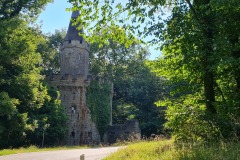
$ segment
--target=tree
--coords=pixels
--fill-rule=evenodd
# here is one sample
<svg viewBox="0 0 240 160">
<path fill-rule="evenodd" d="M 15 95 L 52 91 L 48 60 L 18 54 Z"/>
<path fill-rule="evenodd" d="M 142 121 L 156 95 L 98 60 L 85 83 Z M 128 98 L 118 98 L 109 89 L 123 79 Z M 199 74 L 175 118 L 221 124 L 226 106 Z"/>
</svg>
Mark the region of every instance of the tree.
<svg viewBox="0 0 240 160">
<path fill-rule="evenodd" d="M 33 13 L 37 16 L 37 12 L 41 10 L 48 1 L 23 1 L 22 0 L 13 2 L 7 1 L 1 1 L 0 4 L 0 84 L 0 134 L 0 148 L 18 147 L 20 146 L 32 144 L 41 144 L 37 141 L 43 137 L 38 137 L 39 130 L 39 128 L 43 129 L 46 124 L 50 123 L 51 125 L 45 132 L 45 140 L 51 139 L 46 144 L 51 145 L 60 143 L 66 131 L 65 123 L 66 119 L 65 111 L 64 110 L 56 96 L 50 92 L 55 89 L 49 88 L 44 81 L 44 75 L 42 75 L 44 64 L 48 64 L 50 66 L 47 61 L 53 61 L 51 58 L 51 51 L 56 51 L 56 45 L 54 49 L 50 49 L 50 44 L 39 30 L 38 26 L 34 25 L 34 17 L 31 17 Z M 42 55 L 46 55 L 44 63 L 41 54 Z M 44 45 L 49 47 L 41 49 Z M 50 40 L 54 40 L 53 36 Z"/>
<path fill-rule="evenodd" d="M 157 100 L 162 98 L 163 94 L 165 94 L 167 86 L 163 86 L 164 82 L 165 81 L 153 74 L 150 70 L 146 65 L 146 60 L 142 60 L 144 61 L 139 61 L 130 63 L 127 67 L 125 72 L 127 75 L 121 81 L 117 82 L 115 89 L 116 94 L 113 100 L 116 103 L 122 103 L 128 106 L 128 105 L 132 106 L 128 109 L 132 112 L 130 112 L 130 117 L 127 117 L 127 119 L 131 118 L 135 118 L 139 120 L 141 130 L 143 135 L 147 136 L 151 136 L 151 134 L 164 134 L 163 124 L 165 123 L 165 116 L 164 108 L 160 108 L 155 105 L 155 103 Z M 119 114 L 125 110 L 119 110 Z M 114 119 L 118 119 L 117 115 Z"/>
<path fill-rule="evenodd" d="M 29 130 L 27 133 L 27 139 L 29 144 L 32 144 L 40 146 L 47 145 L 47 146 L 60 145 L 64 144 L 63 141 L 67 132 L 67 116 L 64 108 L 61 104 L 59 97 L 60 96 L 59 92 L 56 88 L 52 87 L 50 87 L 46 84 L 48 88 L 48 95 L 52 98 L 48 100 L 47 100 L 42 107 L 37 110 L 33 111 L 30 116 L 32 123 L 36 122 L 36 126 L 34 130 Z"/>
<path fill-rule="evenodd" d="M 213 139 L 220 138 L 220 134 L 226 137 L 239 133 L 238 129 L 239 127 L 237 118 L 239 106 L 239 73 L 239 53 L 238 42 L 239 28 L 234 20 L 239 12 L 239 1 L 235 0 L 228 1 L 198 0 L 182 0 L 178 1 L 174 0 L 147 1 L 143 0 L 131 0 L 124 3 L 113 1 L 105 1 L 101 3 L 98 0 L 94 1 L 81 1 L 81 3 L 75 3 L 75 9 L 79 9 L 81 13 L 79 20 L 84 27 L 88 27 L 87 22 L 95 20 L 98 22 L 95 26 L 89 26 L 90 31 L 96 30 L 99 31 L 105 26 L 109 26 L 109 31 L 107 33 L 114 37 L 117 42 L 119 31 L 126 30 L 128 36 L 133 37 L 132 35 L 137 32 L 144 36 L 153 35 L 156 37 L 150 42 L 162 45 L 163 56 L 153 65 L 154 71 L 165 78 L 170 83 L 175 86 L 171 92 L 171 98 L 167 97 L 164 104 L 168 106 L 167 115 L 168 121 L 167 126 L 173 130 L 173 134 L 179 139 L 196 140 Z M 167 18 L 162 16 L 165 6 L 169 6 L 170 13 Z M 116 26 L 117 23 L 119 30 L 110 26 Z M 100 38 L 93 37 L 97 40 L 105 41 Z M 124 43 L 121 38 L 119 42 Z M 186 126 L 184 130 L 182 126 Z"/>
<path fill-rule="evenodd" d="M 160 98 L 164 91 L 162 84 L 162 80 L 154 74 L 150 72 L 148 68 L 145 64 L 148 51 L 140 45 L 132 45 L 128 48 L 118 43 L 109 40 L 109 45 L 104 45 L 101 47 L 96 43 L 92 45 L 90 59 L 90 70 L 93 75 L 103 77 L 111 81 L 114 85 L 113 108 L 113 124 L 125 123 L 128 120 L 134 119 L 138 119 L 140 123 L 141 130 L 143 135 L 149 136 L 152 134 L 162 133 L 163 129 L 163 123 L 165 122 L 164 115 L 162 108 L 157 108 L 154 102 L 159 98 Z M 153 120 L 152 117 L 156 117 Z"/>
<path fill-rule="evenodd" d="M 17 1 L 2 0 L 0 3 L 0 18 L 1 20 L 6 19 L 10 19 L 14 17 L 14 16 L 18 16 L 18 15 L 23 13 L 23 14 L 31 16 L 35 16 L 39 15 L 40 12 L 43 8 L 48 2 L 51 2 L 51 0 L 15 0 Z"/>
<path fill-rule="evenodd" d="M 26 130 L 30 130 L 35 127 L 29 123 L 29 118 L 28 116 L 30 112 L 37 109 L 42 106 L 44 102 L 48 97 L 46 89 L 42 84 L 43 76 L 40 75 L 41 67 L 38 66 L 42 62 L 40 54 L 36 52 L 37 45 L 41 42 L 41 36 L 37 35 L 32 28 L 28 27 L 27 22 L 17 17 L 9 20 L 1 20 L 1 29 L 0 52 L 1 56 L 0 63 L 0 92 L 4 95 L 9 97 L 8 100 L 10 100 L 8 104 L 15 99 L 19 103 L 14 103 L 16 107 L 14 112 L 16 116 L 12 116 L 8 117 L 7 115 L 1 117 L 2 122 L 8 119 L 11 123 L 3 128 L 5 128 L 1 135 L 1 147 L 18 146 L 23 143 L 26 135 Z M 19 124 L 17 128 L 15 124 Z M 8 139 L 5 137 L 9 137 Z M 8 107 L 12 108 L 11 106 Z"/>
<path fill-rule="evenodd" d="M 60 61 L 59 56 L 60 54 L 59 47 L 63 41 L 65 37 L 66 33 L 66 30 L 62 29 L 60 30 L 55 30 L 55 33 L 53 34 L 43 34 L 40 32 L 39 34 L 43 36 L 44 38 L 44 42 L 40 43 L 38 46 L 37 51 L 41 54 L 43 61 L 42 65 L 44 69 L 44 73 L 43 74 L 47 75 L 51 74 L 55 74 L 60 72 Z"/>
</svg>

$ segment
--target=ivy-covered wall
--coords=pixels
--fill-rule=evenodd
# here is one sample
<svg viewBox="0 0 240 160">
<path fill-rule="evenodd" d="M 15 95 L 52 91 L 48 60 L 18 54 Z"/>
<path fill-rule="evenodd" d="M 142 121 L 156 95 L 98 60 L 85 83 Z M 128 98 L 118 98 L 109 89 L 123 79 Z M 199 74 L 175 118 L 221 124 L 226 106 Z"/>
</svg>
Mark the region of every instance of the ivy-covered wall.
<svg viewBox="0 0 240 160">
<path fill-rule="evenodd" d="M 111 116 L 111 95 L 112 87 L 111 83 L 100 79 L 93 79 L 87 89 L 86 100 L 87 105 L 89 108 L 91 112 L 92 118 L 96 125 L 102 140 L 105 132 L 110 122 Z"/>
</svg>

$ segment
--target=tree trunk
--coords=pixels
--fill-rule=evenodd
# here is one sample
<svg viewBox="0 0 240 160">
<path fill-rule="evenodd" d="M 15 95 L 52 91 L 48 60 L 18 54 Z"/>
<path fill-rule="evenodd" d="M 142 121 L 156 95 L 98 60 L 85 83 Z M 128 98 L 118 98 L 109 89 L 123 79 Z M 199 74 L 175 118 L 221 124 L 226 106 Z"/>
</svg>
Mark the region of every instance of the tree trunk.
<svg viewBox="0 0 240 160">
<path fill-rule="evenodd" d="M 240 97 L 240 68 L 239 70 L 237 66 L 236 69 L 234 67 L 235 71 L 234 74 L 234 78 L 236 82 L 236 92 L 238 97 Z M 240 52 L 239 52 L 235 55 L 237 56 L 234 56 L 235 59 L 239 59 L 240 57 Z"/>
<path fill-rule="evenodd" d="M 214 26 L 212 21 L 211 14 L 206 14 L 209 10 L 211 13 L 211 9 L 209 5 L 210 4 L 210 0 L 195 0 L 193 5 L 192 8 L 195 6 L 198 10 L 198 14 L 195 9 L 194 11 L 195 16 L 199 22 L 200 28 L 202 29 L 203 37 L 203 43 L 202 47 L 203 53 L 202 60 L 203 72 L 204 93 L 206 106 L 208 112 L 213 114 L 217 112 L 213 104 L 215 101 L 215 92 L 214 87 L 215 81 L 214 76 L 214 72 L 210 69 L 214 62 L 210 60 L 213 55 L 213 26 Z M 204 9 L 199 9 L 204 5 L 205 5 Z"/>
<path fill-rule="evenodd" d="M 233 71 L 233 76 L 236 82 L 236 91 L 238 96 L 240 96 L 240 69 L 238 69 L 238 66 L 234 66 Z M 239 35 L 237 33 L 236 35 L 232 35 L 232 39 L 230 39 L 230 41 L 233 46 L 237 46 L 239 42 L 238 42 L 239 40 L 238 39 Z M 240 58 L 240 51 L 238 50 L 234 51 L 232 51 L 231 56 L 236 60 Z"/>
<path fill-rule="evenodd" d="M 204 87 L 204 93 L 206 102 L 206 106 L 207 110 L 211 113 L 216 113 L 216 110 L 213 104 L 215 101 L 215 96 L 214 83 L 215 85 L 214 77 L 212 71 L 209 71 L 208 67 L 207 62 L 202 62 L 204 63 L 204 67 L 205 69 L 203 77 Z"/>
</svg>

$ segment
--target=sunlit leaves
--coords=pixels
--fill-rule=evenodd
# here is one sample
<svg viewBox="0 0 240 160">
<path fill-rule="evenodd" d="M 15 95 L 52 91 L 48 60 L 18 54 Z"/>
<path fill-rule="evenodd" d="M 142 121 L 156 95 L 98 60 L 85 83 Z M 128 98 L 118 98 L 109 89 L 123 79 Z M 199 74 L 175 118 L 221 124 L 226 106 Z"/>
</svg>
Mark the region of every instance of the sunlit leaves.
<svg viewBox="0 0 240 160">
<path fill-rule="evenodd" d="M 9 19 L 14 17 L 15 16 L 19 15 L 20 13 L 25 14 L 29 16 L 33 16 L 33 17 L 39 14 L 40 12 L 47 3 L 53 1 L 51 0 L 16 0 L 12 1 L 6 0 L 1 0 L 0 5 L 0 19 Z"/>
<path fill-rule="evenodd" d="M 172 16 L 167 22 L 167 26 L 164 34 L 163 55 L 154 63 L 150 64 L 153 71 L 162 76 L 172 85 L 170 97 L 165 97 L 165 101 L 160 101 L 156 104 L 168 106 L 168 117 L 167 127 L 173 128 L 173 133 L 178 139 L 187 140 L 213 139 L 217 140 L 221 134 L 229 138 L 229 135 L 233 134 L 234 130 L 239 127 L 238 122 L 235 117 L 239 117 L 239 112 L 236 111 L 239 106 L 239 96 L 238 87 L 240 83 L 239 74 L 239 28 L 236 24 L 236 15 L 238 15 L 240 3 L 234 0 L 227 4 L 223 1 L 209 1 L 209 3 L 203 4 L 203 1 L 194 1 L 191 7 L 187 8 L 183 5 L 179 5 L 173 8 L 173 12 Z M 211 86 L 214 92 L 210 92 L 216 100 L 212 99 L 212 107 L 215 108 L 217 113 L 213 116 L 208 117 L 208 113 L 205 109 L 204 103 L 209 106 L 206 94 L 209 90 L 209 86 L 204 85 L 210 81 L 214 81 Z M 194 112 L 203 108 L 200 115 L 196 113 L 191 116 L 190 109 Z M 202 133 L 208 127 L 210 128 L 207 136 Z M 211 73 L 214 78 L 206 80 Z M 227 127 L 226 123 L 230 123 L 234 126 Z"/>
<path fill-rule="evenodd" d="M 165 1 L 160 0 L 160 1 L 115 1 L 111 1 L 107 0 L 103 1 L 95 0 L 94 1 L 88 0 L 82 0 L 77 3 L 74 1 L 70 1 L 74 6 L 71 10 L 80 10 L 80 15 L 78 20 L 82 26 L 87 32 L 84 34 L 89 34 L 88 41 L 93 41 L 99 43 L 105 43 L 108 38 L 109 38 L 108 34 L 110 34 L 112 39 L 115 39 L 118 43 L 125 44 L 128 48 L 129 44 L 134 43 L 136 35 L 143 37 L 149 35 L 151 31 L 143 31 L 144 26 L 148 26 L 148 24 L 152 24 L 156 22 L 157 23 L 161 21 L 161 16 L 154 20 L 154 15 L 158 15 L 161 11 L 161 6 L 158 6 L 158 4 L 165 5 Z M 100 30 L 104 28 L 109 28 L 107 34 L 101 34 L 102 38 L 96 38 L 94 33 L 105 32 Z M 125 35 L 124 33 L 123 35 L 121 30 L 116 30 L 115 26 L 119 26 L 119 28 L 124 28 Z M 127 35 L 127 40 L 123 37 Z M 156 32 L 161 33 L 155 30 L 151 32 Z M 123 38 L 126 41 L 122 41 Z"/>
<path fill-rule="evenodd" d="M 38 53 L 36 51 L 38 44 L 42 42 L 42 38 L 41 35 L 38 35 L 37 29 L 29 27 L 27 22 L 20 18 L 16 17 L 8 20 L 0 20 L 1 24 L 0 31 L 1 29 L 0 40 L 0 56 L 1 54 L 0 63 L 0 93 L 4 93 L 0 96 L 4 96 L 5 101 L 2 101 L 1 108 L 7 111 L 4 106 L 8 107 L 9 110 L 10 111 L 0 115 L 1 122 L 3 123 L 1 127 L 5 128 L 0 137 L 0 148 L 5 147 L 14 146 L 18 146 L 25 143 L 26 130 L 32 130 L 32 125 L 30 122 L 31 112 L 41 107 L 44 103 L 46 99 L 49 99 L 46 88 L 42 84 L 43 77 L 40 73 L 42 69 L 40 65 L 42 62 L 41 55 Z M 8 140 L 6 140 L 5 136 L 9 136 Z"/>
</svg>

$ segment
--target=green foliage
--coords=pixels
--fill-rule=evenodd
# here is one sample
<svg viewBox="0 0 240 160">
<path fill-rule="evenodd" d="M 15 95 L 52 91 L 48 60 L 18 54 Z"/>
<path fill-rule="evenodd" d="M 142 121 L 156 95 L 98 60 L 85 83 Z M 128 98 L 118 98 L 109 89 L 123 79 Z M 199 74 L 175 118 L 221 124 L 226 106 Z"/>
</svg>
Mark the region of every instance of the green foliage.
<svg viewBox="0 0 240 160">
<path fill-rule="evenodd" d="M 107 127 L 110 123 L 111 109 L 111 103 L 110 105 L 111 97 L 112 87 L 111 83 L 100 78 L 101 79 L 93 79 L 87 89 L 86 102 L 91 112 L 92 119 L 96 124 L 98 130 L 102 139 L 103 139 L 103 136 Z"/>
<path fill-rule="evenodd" d="M 162 85 L 162 80 L 154 74 L 150 72 L 148 68 L 145 64 L 146 58 L 149 53 L 146 49 L 139 44 L 132 45 L 127 48 L 125 46 L 115 42 L 109 39 L 109 45 L 105 45 L 102 47 L 100 49 L 98 43 L 91 45 L 90 64 L 90 70 L 92 74 L 102 76 L 112 81 L 114 85 L 113 106 L 113 124 L 119 124 L 124 123 L 128 120 L 134 119 L 138 119 L 140 123 L 141 130 L 143 135 L 149 136 L 152 134 L 162 133 L 163 129 L 164 117 L 164 113 L 162 108 L 157 108 L 154 102 L 163 94 L 165 90 Z"/>
<path fill-rule="evenodd" d="M 25 145 L 34 144 L 40 145 L 39 141 L 42 139 L 42 129 L 46 130 L 47 145 L 60 144 L 66 131 L 65 120 L 66 122 L 66 117 L 65 112 L 59 101 L 54 95 L 50 93 L 51 91 L 44 82 L 44 76 L 42 75 L 44 63 L 48 64 L 47 60 L 52 62 L 50 51 L 56 51 L 56 45 L 54 49 L 50 49 L 50 41 L 40 32 L 38 27 L 34 25 L 34 18 L 29 14 L 39 12 L 48 1 L 37 1 L 39 2 L 24 1 L 20 5 L 18 1 L 11 2 L 7 1 L 2 1 L 0 4 L 0 82 L 0 148 L 4 148 L 17 147 Z M 51 42 L 54 41 L 54 37 L 51 37 Z M 41 45 L 47 45 L 47 47 L 41 47 Z M 46 127 L 49 123 L 50 127 Z M 47 62 L 43 62 L 44 59 Z M 55 96 L 57 91 L 55 90 Z"/>
<path fill-rule="evenodd" d="M 1 92 L 0 95 L 0 140 L 1 148 L 3 147 L 7 147 L 14 144 L 17 145 L 23 140 L 22 133 L 20 132 L 19 134 L 19 131 L 22 131 L 28 126 L 26 125 L 27 119 L 27 114 L 23 113 L 22 114 L 18 112 L 17 107 L 17 106 L 19 103 L 17 99 L 10 98 L 6 92 Z M 15 136 L 19 136 L 18 139 L 18 141 L 14 141 L 17 140 L 13 137 Z"/>
<path fill-rule="evenodd" d="M 14 109 L 10 104 L 12 103 L 7 103 L 9 109 L 12 108 L 15 116 L 7 115 L 1 115 L 1 122 L 5 122 L 6 127 L 4 131 L 1 135 L 3 141 L 2 142 L 0 148 L 12 146 L 13 147 L 21 145 L 25 142 L 26 134 L 26 130 L 34 130 L 34 124 L 30 124 L 29 114 L 33 111 L 39 109 L 43 105 L 45 100 L 49 98 L 46 88 L 42 83 L 43 76 L 41 74 L 40 76 L 41 68 L 39 65 L 42 61 L 40 54 L 36 52 L 37 45 L 41 43 L 42 37 L 38 35 L 35 29 L 28 26 L 28 22 L 23 20 L 19 18 L 13 18 L 9 20 L 1 20 L 0 35 L 0 53 L 1 57 L 0 62 L 0 92 L 9 97 L 5 99 L 11 102 L 15 105 Z M 3 107 L 1 103 L 1 108 Z"/>
<path fill-rule="evenodd" d="M 222 138 L 232 138 L 239 134 L 238 118 L 239 114 L 237 110 L 239 107 L 239 100 L 236 96 L 238 94 L 238 80 L 236 72 L 239 68 L 239 64 L 235 63 L 239 58 L 232 55 L 238 52 L 238 48 L 230 44 L 235 35 L 226 32 L 223 28 L 227 29 L 227 26 L 221 25 L 221 27 L 218 26 L 219 23 L 218 18 L 223 17 L 231 19 L 231 16 L 224 13 L 228 7 L 235 15 L 237 11 L 233 5 L 227 6 L 219 2 L 212 1 L 207 4 L 194 2 L 189 11 L 184 6 L 188 4 L 176 5 L 172 13 L 180 16 L 172 17 L 169 19 L 165 33 L 165 37 L 166 41 L 163 48 L 163 52 L 164 56 L 157 61 L 153 66 L 153 70 L 160 75 L 165 77 L 173 87 L 169 96 L 165 98 L 165 103 L 158 104 L 168 106 L 167 122 L 166 126 L 173 130 L 173 134 L 179 140 L 186 141 L 210 140 L 218 140 Z M 233 63 L 235 69 L 231 68 Z M 235 30 L 235 34 L 240 33 Z M 208 31 L 205 30 L 209 27 Z M 211 19 L 211 21 L 206 20 Z"/>
<path fill-rule="evenodd" d="M 160 141 L 145 141 L 129 145 L 125 148 L 121 149 L 118 151 L 105 158 L 105 160 L 123 160 L 121 159 L 136 160 L 140 159 L 147 160 L 206 160 L 210 159 L 214 160 L 218 159 L 223 160 L 227 159 L 228 160 L 232 160 L 239 159 L 236 157 L 238 157 L 240 153 L 238 147 L 239 149 L 240 145 L 239 142 L 235 143 L 235 142 L 222 143 L 220 144 L 212 143 L 209 145 L 201 145 L 197 144 L 190 146 L 184 145 L 180 148 L 176 146 L 173 142 L 173 140 L 162 140 Z"/>
<path fill-rule="evenodd" d="M 0 3 L 0 19 L 9 19 L 14 17 L 15 16 L 19 15 L 20 13 L 23 14 L 34 17 L 35 15 L 36 17 L 48 2 L 51 2 L 51 0 L 40 0 L 36 1 L 30 0 L 18 0 L 14 1 L 2 0 Z"/>
<path fill-rule="evenodd" d="M 41 54 L 43 61 L 42 66 L 44 69 L 44 74 L 48 75 L 51 74 L 55 73 L 55 74 L 60 72 L 60 61 L 59 56 L 60 54 L 59 47 L 61 44 L 66 34 L 66 31 L 62 29 L 63 30 L 55 30 L 55 33 L 53 34 L 42 35 L 44 38 L 44 42 L 40 43 L 38 46 L 37 51 Z M 43 33 L 38 33 L 41 34 Z"/>
<path fill-rule="evenodd" d="M 139 62 L 133 62 L 128 64 L 125 70 L 126 75 L 121 81 L 117 81 L 114 86 L 115 92 L 116 93 L 113 100 L 114 107 L 118 108 L 118 105 L 124 105 L 128 104 L 136 107 L 131 107 L 129 111 L 131 111 L 128 115 L 134 115 L 133 118 L 138 119 L 140 123 L 140 127 L 143 135 L 148 136 L 152 134 L 158 134 L 163 133 L 163 123 L 165 122 L 164 113 L 164 108 L 159 108 L 153 103 L 161 98 L 161 94 L 164 94 L 165 90 L 162 85 L 163 81 L 158 77 L 151 73 L 150 71 L 144 63 L 144 61 Z M 119 115 L 124 114 L 124 110 L 117 112 L 117 116 L 114 116 L 115 123 L 124 122 L 130 118 L 127 117 L 124 119 L 120 119 Z"/>
<path fill-rule="evenodd" d="M 189 95 L 176 99 L 175 101 L 170 99 L 166 104 L 166 99 L 164 104 L 161 104 L 169 107 L 166 111 L 166 115 L 165 115 L 168 120 L 165 125 L 168 128 L 172 130 L 172 135 L 173 135 L 176 142 L 182 142 L 189 143 L 200 142 L 208 140 L 216 140 L 220 138 L 220 134 L 221 134 L 217 123 L 213 119 L 213 117 L 208 117 L 206 114 L 206 107 L 203 102 L 198 102 L 199 96 L 201 95 Z"/>
<path fill-rule="evenodd" d="M 51 98 L 51 99 L 45 102 L 43 106 L 39 109 L 34 111 L 31 116 L 32 123 L 36 122 L 36 128 L 32 131 L 28 132 L 27 136 L 27 140 L 28 138 L 30 144 L 34 144 L 40 146 L 42 141 L 43 131 L 45 132 L 45 140 L 44 144 L 48 146 L 55 145 L 59 145 L 63 144 L 63 140 L 67 132 L 67 126 L 66 121 L 67 123 L 67 117 L 66 112 L 59 99 L 59 95 L 60 95 L 57 89 L 52 87 L 48 87 L 48 93 Z"/>
<path fill-rule="evenodd" d="M 239 11 L 240 2 L 237 0 L 224 0 L 220 1 L 208 0 L 198 1 L 200 0 L 186 1 L 171 0 L 149 1 L 144 0 L 138 1 L 127 1 L 123 3 L 119 1 L 105 1 L 101 4 L 99 0 L 93 1 L 86 0 L 79 3 L 75 3 L 74 9 L 79 9 L 82 14 L 79 19 L 84 27 L 89 20 L 96 21 L 95 29 L 89 27 L 90 31 L 99 30 L 105 26 L 109 26 L 122 25 L 127 35 L 132 35 L 137 32 L 142 36 L 155 35 L 150 41 L 161 45 L 163 56 L 152 65 L 154 71 L 168 82 L 171 87 L 169 95 L 165 95 L 164 105 L 168 108 L 168 122 L 166 126 L 173 131 L 173 134 L 179 139 L 192 140 L 196 140 L 228 138 L 234 135 L 239 136 L 239 113 L 240 79 L 239 72 L 240 61 L 239 38 L 240 32 L 238 24 L 239 18 Z M 169 11 L 168 17 L 164 14 L 167 6 Z M 186 123 L 188 127 L 181 127 Z M 119 34 L 112 34 L 112 36 L 116 36 Z M 207 133 L 202 134 L 208 129 Z M 87 8 L 83 6 L 87 4 Z"/>
<path fill-rule="evenodd" d="M 160 31 L 163 26 L 163 18 L 161 17 L 165 15 L 162 5 L 170 6 L 178 3 L 178 1 L 172 0 L 149 1 L 145 0 L 138 1 L 134 0 L 123 2 L 119 0 L 111 1 L 106 0 L 102 2 L 103 1 L 97 0 L 84 0 L 78 3 L 74 0 L 69 0 L 69 2 L 75 6 L 67 10 L 79 10 L 81 14 L 77 21 L 81 24 L 80 28 L 82 27 L 87 30 L 90 35 L 86 37 L 90 43 L 97 42 L 101 46 L 108 43 L 110 39 L 120 44 L 124 44 L 127 48 L 139 41 L 143 41 L 142 37 L 143 38 L 149 35 L 153 35 L 157 37 L 152 40 L 152 42 L 159 43 L 158 38 L 161 38 Z M 137 35 L 141 37 L 137 39 L 135 37 Z"/>
<path fill-rule="evenodd" d="M 40 148 L 36 146 L 32 145 L 28 147 L 23 147 L 16 149 L 6 149 L 0 150 L 0 156 L 15 154 L 23 153 L 34 152 L 51 151 L 61 150 L 80 149 L 89 148 L 89 146 L 68 146 L 54 147 Z"/>
<path fill-rule="evenodd" d="M 125 105 L 123 100 L 121 101 L 115 101 L 113 102 L 113 106 L 114 106 L 112 115 L 113 117 L 113 123 L 116 124 L 124 124 L 126 121 L 135 119 L 137 118 L 136 116 L 139 110 L 137 107 L 132 104 L 131 104 L 126 103 Z"/>
</svg>

